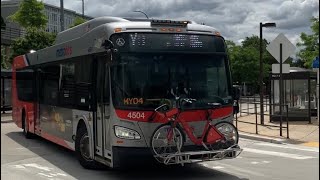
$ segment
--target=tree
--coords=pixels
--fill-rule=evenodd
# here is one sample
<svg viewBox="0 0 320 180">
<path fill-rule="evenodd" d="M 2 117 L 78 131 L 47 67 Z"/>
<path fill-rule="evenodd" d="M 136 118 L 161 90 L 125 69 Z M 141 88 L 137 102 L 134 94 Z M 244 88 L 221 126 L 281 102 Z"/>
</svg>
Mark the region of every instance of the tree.
<svg viewBox="0 0 320 180">
<path fill-rule="evenodd" d="M 20 5 L 19 9 L 13 15 L 9 16 L 10 19 L 25 28 L 39 28 L 41 29 L 45 27 L 47 23 L 47 18 L 44 13 L 44 6 L 43 2 L 35 0 L 23 0 Z"/>
<path fill-rule="evenodd" d="M 291 57 L 289 57 L 286 61 L 285 63 L 290 65 L 290 67 L 295 67 L 306 68 L 304 66 L 304 62 L 299 58 L 295 58 L 295 59 Z"/>
<path fill-rule="evenodd" d="M 78 17 L 74 20 L 74 22 L 72 25 L 71 24 L 69 28 L 71 28 L 81 24 L 85 22 L 86 22 L 86 20 L 80 17 Z"/>
<path fill-rule="evenodd" d="M 319 56 L 319 17 L 315 17 L 311 18 L 311 26 L 312 34 L 310 35 L 305 34 L 307 33 L 302 32 L 300 36 L 302 42 L 298 42 L 297 45 L 298 47 L 302 47 L 302 49 L 298 52 L 297 56 L 304 62 L 304 66 L 308 68 L 311 68 L 312 62 L 315 58 L 315 57 Z"/>
<path fill-rule="evenodd" d="M 8 69 L 10 65 L 9 64 L 7 55 L 6 55 L 4 46 L 1 46 L 1 69 Z"/>
<path fill-rule="evenodd" d="M 30 52 L 30 50 L 37 50 L 45 48 L 52 45 L 55 39 L 56 35 L 52 33 L 49 33 L 44 31 L 40 31 L 33 29 L 28 29 L 26 35 L 23 37 L 16 39 L 11 46 L 13 51 L 11 58 L 12 59 L 17 56 L 20 55 L 25 54 Z"/>
<path fill-rule="evenodd" d="M 260 65 L 259 61 L 260 51 L 260 38 L 254 35 L 250 37 L 246 37 L 244 41 L 242 41 L 241 45 L 237 45 L 231 41 L 226 41 L 228 49 L 228 54 L 230 59 L 231 65 L 232 77 L 234 82 L 244 83 L 245 82 L 253 85 L 253 89 L 258 89 L 259 85 L 259 81 Z M 271 71 L 271 64 L 277 61 L 266 51 L 266 47 L 268 43 L 264 38 L 263 40 L 263 58 L 262 58 L 264 66 L 264 82 L 267 82 L 269 72 Z"/>
</svg>

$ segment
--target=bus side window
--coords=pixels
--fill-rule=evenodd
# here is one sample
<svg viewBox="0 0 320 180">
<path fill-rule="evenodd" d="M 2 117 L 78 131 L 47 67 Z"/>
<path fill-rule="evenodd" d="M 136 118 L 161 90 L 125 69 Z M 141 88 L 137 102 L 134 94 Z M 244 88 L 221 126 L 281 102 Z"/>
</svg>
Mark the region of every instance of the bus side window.
<svg viewBox="0 0 320 180">
<path fill-rule="evenodd" d="M 16 80 L 17 85 L 18 99 L 23 101 L 27 101 L 31 102 L 36 100 L 34 84 L 35 81 L 33 80 L 34 78 L 34 71 L 31 69 L 27 69 L 23 70 L 17 70 L 17 77 L 16 75 L 17 82 Z"/>
<path fill-rule="evenodd" d="M 59 86 L 60 70 L 60 66 L 57 64 L 49 64 L 42 66 L 40 69 L 40 74 L 41 86 L 39 89 L 40 97 L 39 101 L 44 104 L 51 105 L 58 105 L 59 99 Z"/>
<path fill-rule="evenodd" d="M 75 82 L 76 80 L 75 89 L 75 103 L 78 107 L 79 108 L 83 110 L 89 110 L 93 107 L 92 102 L 92 94 L 93 89 L 92 84 L 92 65 L 93 61 L 92 56 L 88 55 L 89 56 L 84 56 L 78 57 L 75 59 L 76 63 L 75 70 Z"/>
<path fill-rule="evenodd" d="M 60 105 L 65 106 L 71 106 L 74 104 L 75 96 L 75 64 L 73 63 L 62 63 L 64 64 L 60 64 L 61 70 L 62 71 L 61 74 L 59 85 L 59 89 Z"/>
</svg>

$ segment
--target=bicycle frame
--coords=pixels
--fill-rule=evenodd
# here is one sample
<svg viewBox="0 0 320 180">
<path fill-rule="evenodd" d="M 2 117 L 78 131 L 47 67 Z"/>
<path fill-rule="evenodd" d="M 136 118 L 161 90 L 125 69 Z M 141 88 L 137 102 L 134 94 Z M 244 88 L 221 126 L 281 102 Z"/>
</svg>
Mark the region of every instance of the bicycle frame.
<svg viewBox="0 0 320 180">
<path fill-rule="evenodd" d="M 182 111 L 178 109 L 178 112 L 174 115 L 176 115 L 176 118 L 168 118 L 174 121 L 172 126 L 173 128 L 169 131 L 167 139 L 171 142 L 173 129 L 179 124 L 181 125 L 183 130 L 184 130 L 191 141 L 196 145 L 203 145 L 203 143 L 207 144 L 211 144 L 224 140 L 224 137 L 213 125 L 212 126 L 210 121 L 211 113 L 210 114 L 208 109 L 207 112 L 207 114 L 206 123 L 202 133 L 201 137 L 195 137 L 189 124 L 182 119 L 179 118 L 179 116 L 182 112 Z M 216 137 L 215 137 L 210 141 L 209 142 L 205 141 L 206 137 L 211 129 L 213 129 L 213 133 L 215 133 Z"/>
</svg>

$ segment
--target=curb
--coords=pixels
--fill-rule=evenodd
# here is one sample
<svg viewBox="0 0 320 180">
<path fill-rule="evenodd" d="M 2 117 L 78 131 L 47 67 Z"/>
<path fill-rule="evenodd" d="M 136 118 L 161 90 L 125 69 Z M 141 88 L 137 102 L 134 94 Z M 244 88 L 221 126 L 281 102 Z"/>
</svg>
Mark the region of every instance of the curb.
<svg viewBox="0 0 320 180">
<path fill-rule="evenodd" d="M 239 132 L 239 137 L 241 138 L 253 140 L 266 142 L 278 144 L 284 144 L 286 140 L 284 139 L 274 138 L 260 135 L 252 134 L 241 132 Z"/>
<path fill-rule="evenodd" d="M 15 121 L 12 120 L 1 120 L 1 123 L 11 123 Z"/>
<path fill-rule="evenodd" d="M 5 120 L 1 121 L 1 123 L 12 123 L 14 121 L 12 120 Z"/>
</svg>

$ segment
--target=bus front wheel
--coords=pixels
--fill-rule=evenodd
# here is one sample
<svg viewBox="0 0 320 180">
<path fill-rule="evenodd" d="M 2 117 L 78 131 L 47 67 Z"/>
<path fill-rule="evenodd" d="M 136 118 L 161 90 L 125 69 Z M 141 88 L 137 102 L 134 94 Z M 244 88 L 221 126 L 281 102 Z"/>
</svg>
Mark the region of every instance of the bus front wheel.
<svg viewBox="0 0 320 180">
<path fill-rule="evenodd" d="M 75 152 L 78 159 L 80 163 L 84 168 L 89 169 L 98 169 L 102 168 L 103 165 L 97 162 L 90 157 L 90 151 L 89 138 L 87 130 L 85 126 L 86 125 L 80 125 L 80 126 L 77 131 L 76 137 L 75 148 Z"/>
<path fill-rule="evenodd" d="M 29 126 L 27 120 L 27 118 L 24 111 L 23 110 L 22 116 L 23 128 L 23 132 L 24 136 L 28 139 L 31 139 L 32 138 L 32 134 L 29 132 Z"/>
</svg>

